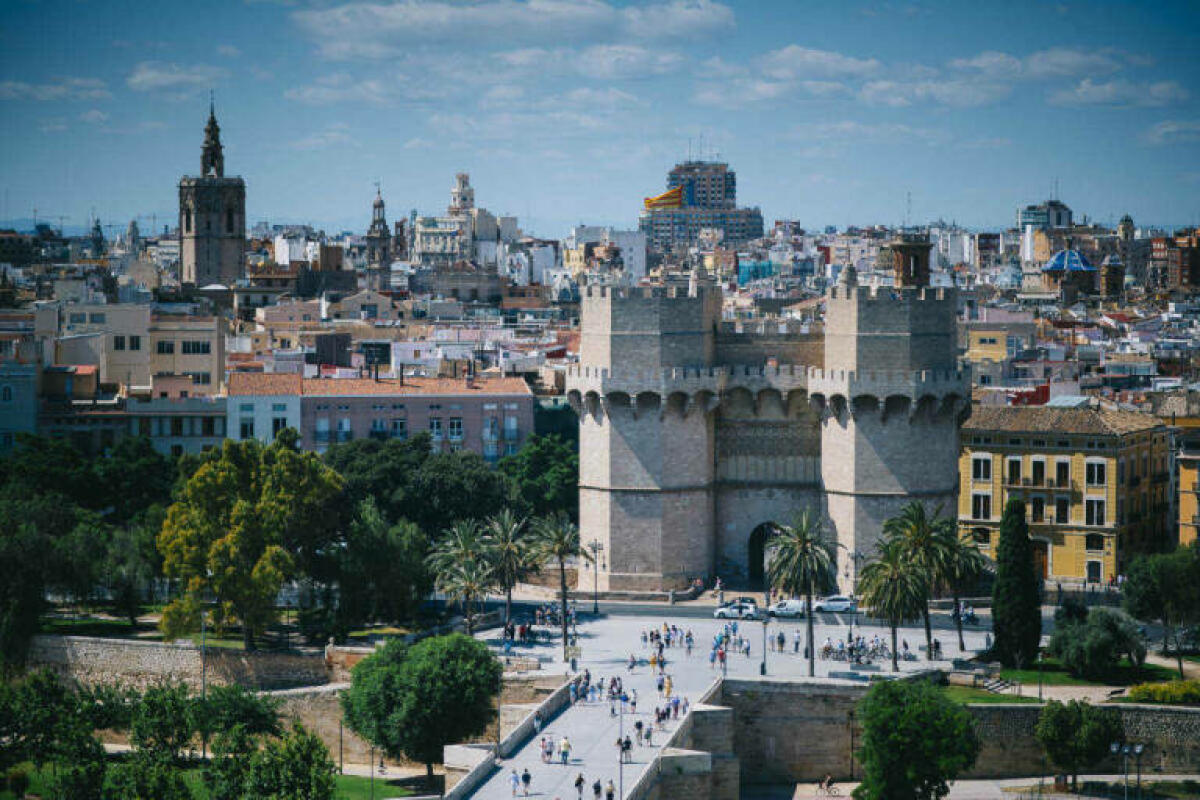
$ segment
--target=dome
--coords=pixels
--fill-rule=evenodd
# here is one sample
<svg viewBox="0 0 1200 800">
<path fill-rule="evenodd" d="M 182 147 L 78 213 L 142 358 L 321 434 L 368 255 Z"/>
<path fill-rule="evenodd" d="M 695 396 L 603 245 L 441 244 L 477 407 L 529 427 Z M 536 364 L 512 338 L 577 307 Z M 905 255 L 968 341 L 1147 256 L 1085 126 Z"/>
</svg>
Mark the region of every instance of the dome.
<svg viewBox="0 0 1200 800">
<path fill-rule="evenodd" d="M 375 208 L 384 208 L 384 202 L 381 193 L 376 192 L 378 193 L 374 201 L 373 206 Z"/>
<path fill-rule="evenodd" d="M 1096 270 L 1080 251 L 1072 249 L 1064 249 L 1055 253 L 1043 268 L 1043 272 L 1092 272 Z"/>
</svg>

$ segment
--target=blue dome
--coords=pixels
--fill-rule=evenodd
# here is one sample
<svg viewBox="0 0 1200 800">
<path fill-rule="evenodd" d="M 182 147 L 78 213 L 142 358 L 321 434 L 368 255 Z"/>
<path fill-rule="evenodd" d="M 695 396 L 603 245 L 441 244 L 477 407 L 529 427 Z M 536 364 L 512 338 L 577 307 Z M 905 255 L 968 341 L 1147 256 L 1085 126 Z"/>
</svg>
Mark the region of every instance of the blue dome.
<svg viewBox="0 0 1200 800">
<path fill-rule="evenodd" d="M 1072 272 L 1092 272 L 1096 270 L 1084 255 L 1076 249 L 1066 249 L 1055 253 L 1042 269 L 1043 272 L 1063 271 Z"/>
</svg>

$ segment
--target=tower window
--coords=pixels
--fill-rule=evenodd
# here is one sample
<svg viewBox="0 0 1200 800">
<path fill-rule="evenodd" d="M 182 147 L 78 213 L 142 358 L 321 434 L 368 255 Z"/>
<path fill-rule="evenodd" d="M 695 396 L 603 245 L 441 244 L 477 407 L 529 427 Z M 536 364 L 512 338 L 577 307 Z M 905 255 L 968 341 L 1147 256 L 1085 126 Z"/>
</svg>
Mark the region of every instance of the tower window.
<svg viewBox="0 0 1200 800">
<path fill-rule="evenodd" d="M 226 233 L 233 233 L 234 225 L 234 217 L 232 209 L 226 209 Z"/>
<path fill-rule="evenodd" d="M 191 232 L 192 228 L 192 213 L 190 208 L 185 210 L 184 215 L 184 224 L 185 232 Z"/>
</svg>

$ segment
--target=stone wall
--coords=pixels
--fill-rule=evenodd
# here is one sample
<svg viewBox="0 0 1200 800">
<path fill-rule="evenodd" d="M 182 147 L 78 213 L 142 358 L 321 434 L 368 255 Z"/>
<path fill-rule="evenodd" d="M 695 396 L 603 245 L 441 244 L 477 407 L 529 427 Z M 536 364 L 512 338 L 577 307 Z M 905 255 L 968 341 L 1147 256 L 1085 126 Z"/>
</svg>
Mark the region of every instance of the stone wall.
<svg viewBox="0 0 1200 800">
<path fill-rule="evenodd" d="M 33 638 L 28 664 L 34 668 L 48 668 L 60 675 L 87 685 L 119 682 L 143 688 L 159 681 L 180 681 L 199 688 L 204 671 L 209 684 L 236 684 L 259 689 L 273 689 L 324 684 L 330 679 L 322 655 L 296 652 L 255 652 L 209 647 L 203 656 L 200 648 L 190 643 L 168 643 L 93 637 L 72 637 L 43 635 Z"/>
</svg>

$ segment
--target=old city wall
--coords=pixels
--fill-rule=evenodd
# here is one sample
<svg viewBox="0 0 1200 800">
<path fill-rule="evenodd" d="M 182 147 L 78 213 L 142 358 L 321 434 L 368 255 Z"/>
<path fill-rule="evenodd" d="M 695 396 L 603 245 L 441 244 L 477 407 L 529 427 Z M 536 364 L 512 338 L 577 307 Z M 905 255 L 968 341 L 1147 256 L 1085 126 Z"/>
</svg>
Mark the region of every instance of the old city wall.
<svg viewBox="0 0 1200 800">
<path fill-rule="evenodd" d="M 867 685 L 826 679 L 807 682 L 766 679 L 725 679 L 718 695 L 711 702 L 733 709 L 733 749 L 740 763 L 743 783 L 786 783 L 814 781 L 830 772 L 843 781 L 851 777 L 851 748 L 861 745 L 861 727 L 850 715 L 867 690 Z M 975 720 L 982 748 L 976 767 L 966 777 L 991 778 L 1015 777 L 1040 774 L 1043 769 L 1042 752 L 1032 733 L 1041 707 L 1031 704 L 967 706 Z M 1148 755 L 1143 757 L 1143 770 L 1160 768 L 1167 773 L 1190 773 L 1200 770 L 1200 709 L 1126 704 L 1110 704 L 1122 716 L 1128 740 L 1146 743 Z M 1116 761 L 1096 766 L 1097 771 L 1120 771 Z M 856 762 L 854 775 L 861 775 Z"/>
<path fill-rule="evenodd" d="M 779 364 L 794 364 L 820 368 L 824 366 L 824 334 L 820 331 L 804 333 L 790 329 L 780 331 L 779 324 L 736 327 L 729 323 L 722 323 L 716 338 L 715 360 L 718 364 L 741 365 L 760 365 L 773 361 Z"/>
<path fill-rule="evenodd" d="M 259 689 L 273 689 L 324 684 L 329 680 L 325 659 L 320 655 L 291 652 L 255 652 L 209 647 L 202 660 L 201 648 L 189 643 L 167 643 L 93 637 L 43 636 L 34 637 L 29 657 L 29 664 L 35 668 L 44 667 L 86 685 L 119 682 L 140 687 L 167 680 L 184 682 L 199 688 L 203 671 L 208 682 L 215 684 L 236 684 Z"/>
</svg>

